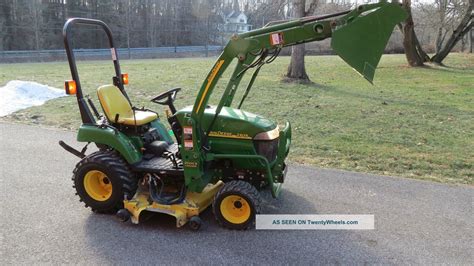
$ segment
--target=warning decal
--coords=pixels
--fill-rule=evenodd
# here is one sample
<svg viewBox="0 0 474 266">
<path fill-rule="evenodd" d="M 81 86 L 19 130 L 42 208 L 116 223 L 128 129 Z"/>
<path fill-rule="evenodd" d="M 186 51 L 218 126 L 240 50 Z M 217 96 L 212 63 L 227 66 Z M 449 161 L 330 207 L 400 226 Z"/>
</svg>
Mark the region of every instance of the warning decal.
<svg viewBox="0 0 474 266">
<path fill-rule="evenodd" d="M 188 127 L 183 127 L 184 147 L 188 150 L 192 150 L 193 148 L 193 132 L 192 127 L 186 126 Z"/>
<path fill-rule="evenodd" d="M 186 140 L 185 139 L 184 144 L 185 149 L 193 149 L 193 141 L 191 140 Z"/>
<path fill-rule="evenodd" d="M 270 39 L 271 46 L 272 45 L 276 45 L 283 44 L 284 42 L 283 37 L 283 33 L 279 32 L 280 33 L 275 33 L 271 34 Z"/>
<path fill-rule="evenodd" d="M 192 135 L 192 127 L 183 127 L 183 133 L 185 134 Z"/>
<path fill-rule="evenodd" d="M 113 61 L 117 60 L 116 52 L 115 48 L 111 48 L 110 51 L 111 49 L 112 60 L 115 60 Z"/>
</svg>

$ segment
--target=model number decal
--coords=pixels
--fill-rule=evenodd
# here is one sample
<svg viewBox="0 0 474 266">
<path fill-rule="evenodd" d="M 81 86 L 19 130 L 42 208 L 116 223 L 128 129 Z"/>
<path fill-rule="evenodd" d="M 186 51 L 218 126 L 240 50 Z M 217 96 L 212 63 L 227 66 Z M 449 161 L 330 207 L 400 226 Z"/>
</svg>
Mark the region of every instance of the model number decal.
<svg viewBox="0 0 474 266">
<path fill-rule="evenodd" d="M 209 134 L 210 137 L 222 137 L 227 138 L 244 139 L 252 139 L 248 134 L 240 133 L 234 133 L 218 131 L 211 131 Z"/>
<path fill-rule="evenodd" d="M 197 166 L 197 162 L 191 161 L 186 161 L 184 164 L 185 168 L 186 167 L 196 168 Z"/>
</svg>

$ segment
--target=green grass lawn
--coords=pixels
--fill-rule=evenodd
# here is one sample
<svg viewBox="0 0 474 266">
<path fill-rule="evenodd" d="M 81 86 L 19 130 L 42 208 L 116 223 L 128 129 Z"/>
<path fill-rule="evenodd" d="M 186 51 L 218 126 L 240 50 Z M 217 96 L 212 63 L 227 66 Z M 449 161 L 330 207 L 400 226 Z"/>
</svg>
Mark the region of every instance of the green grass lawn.
<svg viewBox="0 0 474 266">
<path fill-rule="evenodd" d="M 307 71 L 315 85 L 288 84 L 280 81 L 289 61 L 288 57 L 279 58 L 276 62 L 263 68 L 243 108 L 248 111 L 260 114 L 282 123 L 288 120 L 292 123 L 294 140 L 290 157 L 290 161 L 322 167 L 343 169 L 452 183 L 474 184 L 474 56 L 466 54 L 452 54 L 445 61 L 446 67 L 430 66 L 422 68 L 407 68 L 404 55 L 387 55 L 383 57 L 372 86 L 336 56 L 315 56 L 306 58 Z M 183 87 L 176 102 L 178 108 L 193 104 L 197 90 L 213 63 L 213 58 L 194 58 L 188 59 L 122 60 L 122 71 L 130 74 L 129 94 L 136 105 L 148 107 L 164 114 L 164 107 L 152 104 L 148 99 L 172 87 Z M 48 102 L 44 105 L 19 111 L 1 120 L 39 124 L 46 126 L 74 129 L 80 125 L 78 109 L 74 97 L 62 97 Z M 11 64 L 0 65 L 0 87 L 13 79 L 35 81 L 63 89 L 63 81 L 70 78 L 67 62 Z M 88 94 L 95 97 L 95 89 L 100 85 L 111 82 L 112 64 L 108 61 L 87 61 L 78 63 L 82 84 Z M 236 102 L 240 101 L 242 89 L 236 97 Z M 213 96 L 218 96 L 221 86 Z M 212 102 L 217 103 L 217 97 L 213 97 Z"/>
</svg>

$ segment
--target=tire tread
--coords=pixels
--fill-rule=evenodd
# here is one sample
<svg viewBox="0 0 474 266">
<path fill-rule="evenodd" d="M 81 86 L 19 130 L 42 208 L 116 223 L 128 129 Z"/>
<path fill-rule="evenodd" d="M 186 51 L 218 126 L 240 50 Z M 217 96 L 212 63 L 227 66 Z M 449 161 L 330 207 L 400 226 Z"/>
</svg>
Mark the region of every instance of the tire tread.
<svg viewBox="0 0 474 266">
<path fill-rule="evenodd" d="M 232 180 L 234 181 L 227 182 L 218 192 L 214 197 L 212 209 L 215 217 L 220 226 L 225 227 L 231 229 L 242 230 L 246 230 L 255 223 L 255 217 L 251 217 L 252 221 L 247 223 L 242 226 L 239 225 L 231 226 L 222 219 L 219 219 L 219 215 L 220 211 L 217 202 L 222 196 L 229 194 L 238 194 L 243 195 L 251 202 L 249 202 L 253 207 L 255 216 L 261 212 L 262 199 L 258 190 L 254 186 L 247 182 L 239 180 Z"/>
<path fill-rule="evenodd" d="M 134 194 L 137 188 L 138 182 L 132 173 L 127 163 L 116 151 L 110 150 L 101 150 L 93 153 L 87 156 L 80 161 L 76 166 L 73 171 L 72 182 L 73 180 L 73 186 L 76 190 L 76 195 L 79 194 L 76 187 L 75 183 L 75 179 L 78 178 L 77 174 L 81 168 L 88 164 L 97 164 L 102 165 L 114 172 L 118 177 L 121 181 L 123 195 L 124 194 L 127 198 L 131 198 Z M 123 202 L 120 201 L 112 208 L 108 210 L 101 210 L 94 208 L 86 203 L 84 204 L 86 208 L 89 207 L 91 208 L 93 212 L 108 213 L 112 213 L 123 207 Z M 84 202 L 86 201 L 79 195 L 79 202 Z"/>
</svg>

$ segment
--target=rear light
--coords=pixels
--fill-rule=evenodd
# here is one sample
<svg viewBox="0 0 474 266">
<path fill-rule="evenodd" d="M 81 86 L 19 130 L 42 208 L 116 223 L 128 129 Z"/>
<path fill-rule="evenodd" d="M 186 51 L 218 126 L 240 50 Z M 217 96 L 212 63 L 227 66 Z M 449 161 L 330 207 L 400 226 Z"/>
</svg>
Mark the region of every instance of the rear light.
<svg viewBox="0 0 474 266">
<path fill-rule="evenodd" d="M 129 82 L 129 78 L 127 73 L 123 74 L 121 74 L 122 83 L 125 85 L 127 85 Z"/>
<path fill-rule="evenodd" d="M 66 94 L 71 95 L 75 95 L 77 92 L 76 82 L 73 80 L 68 80 L 70 81 L 65 81 L 65 88 Z"/>
</svg>

